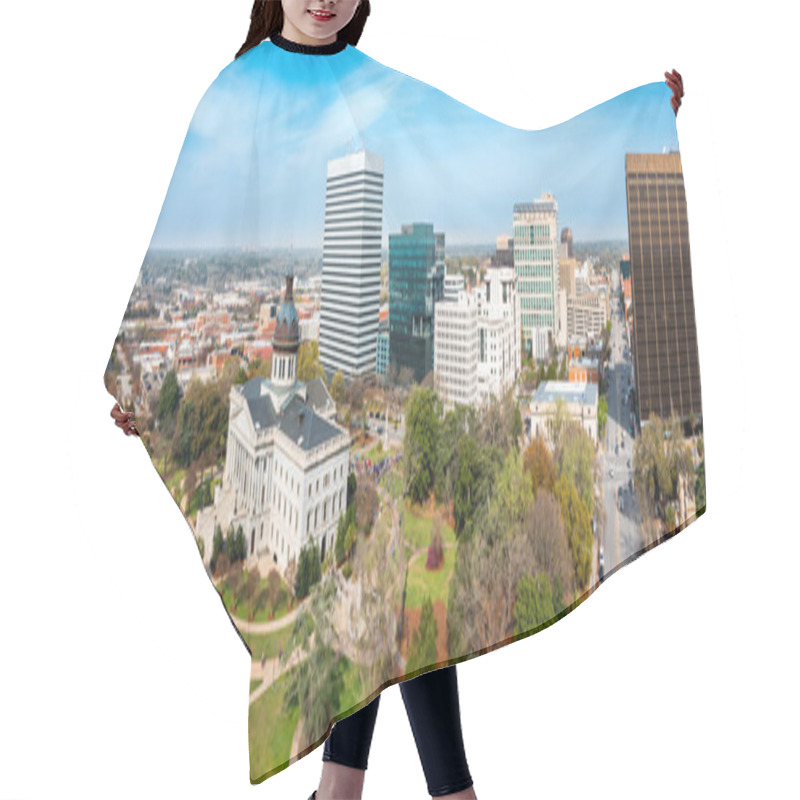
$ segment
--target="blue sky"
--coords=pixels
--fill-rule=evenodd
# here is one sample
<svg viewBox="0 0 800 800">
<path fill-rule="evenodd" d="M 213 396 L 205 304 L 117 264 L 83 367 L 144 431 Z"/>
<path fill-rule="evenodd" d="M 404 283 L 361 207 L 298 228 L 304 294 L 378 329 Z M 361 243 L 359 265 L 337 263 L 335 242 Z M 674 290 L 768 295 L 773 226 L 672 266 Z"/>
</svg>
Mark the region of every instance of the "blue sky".
<svg viewBox="0 0 800 800">
<path fill-rule="evenodd" d="M 151 247 L 235 246 L 322 247 L 327 161 L 358 145 L 384 158 L 383 243 L 406 222 L 430 222 L 445 235 L 446 246 L 494 241 L 498 234 L 512 234 L 513 203 L 537 199 L 544 190 L 553 192 L 559 205 L 559 227 L 571 226 L 575 240 L 627 237 L 624 179 L 624 152 L 660 152 L 678 147 L 671 91 L 662 80 L 624 93 L 557 125 L 534 131 L 515 128 L 483 114 L 430 85 L 384 65 L 352 47 L 331 55 L 310 55 L 285 51 L 267 40 L 224 68 L 203 96 L 192 119 L 151 241 Z M 535 76 L 520 84 L 520 102 L 534 102 Z"/>
</svg>

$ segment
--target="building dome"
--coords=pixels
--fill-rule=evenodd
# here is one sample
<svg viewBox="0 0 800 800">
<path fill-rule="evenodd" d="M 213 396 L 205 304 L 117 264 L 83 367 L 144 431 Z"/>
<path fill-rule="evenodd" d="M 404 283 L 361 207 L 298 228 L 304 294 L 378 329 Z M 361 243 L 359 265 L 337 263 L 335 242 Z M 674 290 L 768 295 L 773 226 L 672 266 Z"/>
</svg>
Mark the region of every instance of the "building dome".
<svg viewBox="0 0 800 800">
<path fill-rule="evenodd" d="M 275 332 L 273 338 L 273 345 L 275 349 L 295 351 L 299 348 L 300 341 L 299 326 L 299 317 L 293 299 L 293 275 L 287 275 L 285 296 L 277 315 Z"/>
</svg>

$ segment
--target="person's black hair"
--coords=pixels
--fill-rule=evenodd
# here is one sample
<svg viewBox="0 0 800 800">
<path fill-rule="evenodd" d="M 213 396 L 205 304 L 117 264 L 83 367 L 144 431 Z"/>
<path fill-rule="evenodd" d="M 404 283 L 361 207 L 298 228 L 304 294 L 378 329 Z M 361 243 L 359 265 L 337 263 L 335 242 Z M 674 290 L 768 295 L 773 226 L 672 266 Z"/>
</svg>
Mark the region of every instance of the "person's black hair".
<svg viewBox="0 0 800 800">
<path fill-rule="evenodd" d="M 235 59 L 240 56 L 274 34 L 282 32 L 284 21 L 282 3 L 278 0 L 255 0 L 251 13 L 251 22 L 247 37 L 244 43 L 236 54 Z M 352 46 L 356 46 L 362 33 L 366 20 L 370 13 L 370 0 L 361 0 L 351 20 L 337 34 L 337 41 L 343 39 Z"/>
</svg>

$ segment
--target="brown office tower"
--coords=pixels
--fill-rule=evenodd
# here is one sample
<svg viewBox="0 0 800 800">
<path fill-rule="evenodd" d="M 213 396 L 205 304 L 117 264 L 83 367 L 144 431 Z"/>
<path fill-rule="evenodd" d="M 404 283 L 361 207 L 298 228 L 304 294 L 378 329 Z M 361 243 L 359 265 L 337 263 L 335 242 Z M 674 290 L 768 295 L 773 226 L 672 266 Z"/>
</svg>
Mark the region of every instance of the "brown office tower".
<svg viewBox="0 0 800 800">
<path fill-rule="evenodd" d="M 633 323 L 633 360 L 639 426 L 655 414 L 666 420 L 675 413 L 687 424 L 693 420 L 696 426 L 702 424 L 701 391 L 690 256 L 687 211 L 680 153 L 671 152 L 664 154 L 626 154 L 626 184 L 631 272 Z"/>
</svg>

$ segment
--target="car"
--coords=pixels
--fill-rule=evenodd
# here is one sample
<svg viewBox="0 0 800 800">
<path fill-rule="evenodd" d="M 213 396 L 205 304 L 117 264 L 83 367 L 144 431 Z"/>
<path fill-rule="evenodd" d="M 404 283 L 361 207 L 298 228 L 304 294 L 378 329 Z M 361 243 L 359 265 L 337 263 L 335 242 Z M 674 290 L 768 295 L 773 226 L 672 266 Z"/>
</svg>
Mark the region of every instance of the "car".
<svg viewBox="0 0 800 800">
<path fill-rule="evenodd" d="M 599 580 L 602 582 L 604 578 L 604 552 L 602 544 L 599 550 Z"/>
<path fill-rule="evenodd" d="M 630 470 L 631 466 L 631 459 L 628 459 L 627 462 L 627 466 Z"/>
<path fill-rule="evenodd" d="M 614 476 L 614 470 L 613 466 L 609 468 L 609 475 L 612 479 Z"/>
<path fill-rule="evenodd" d="M 618 456 L 619 450 L 619 444 L 615 445 L 615 454 L 617 454 Z"/>
</svg>

